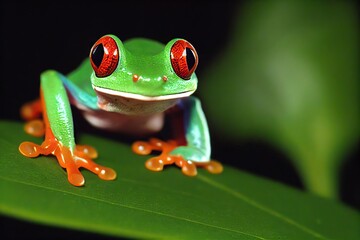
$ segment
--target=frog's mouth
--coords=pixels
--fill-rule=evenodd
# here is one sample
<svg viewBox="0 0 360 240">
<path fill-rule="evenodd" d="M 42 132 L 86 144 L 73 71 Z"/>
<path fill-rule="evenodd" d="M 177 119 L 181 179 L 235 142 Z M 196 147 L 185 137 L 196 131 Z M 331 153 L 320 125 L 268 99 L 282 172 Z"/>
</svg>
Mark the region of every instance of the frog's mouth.
<svg viewBox="0 0 360 240">
<path fill-rule="evenodd" d="M 100 109 L 107 111 L 113 112 L 117 112 L 128 115 L 147 115 L 162 112 L 166 110 L 175 105 L 178 99 L 190 96 L 195 91 L 188 91 L 180 93 L 160 96 L 147 96 L 139 94 L 130 93 L 117 91 L 109 89 L 93 86 L 93 90 L 94 89 L 98 97 L 98 105 Z"/>
</svg>

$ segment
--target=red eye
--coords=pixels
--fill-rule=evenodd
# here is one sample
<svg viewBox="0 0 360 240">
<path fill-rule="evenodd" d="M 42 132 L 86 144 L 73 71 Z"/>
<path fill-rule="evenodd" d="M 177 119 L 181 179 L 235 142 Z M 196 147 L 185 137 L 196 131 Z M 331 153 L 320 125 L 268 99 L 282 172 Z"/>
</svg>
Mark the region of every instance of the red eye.
<svg viewBox="0 0 360 240">
<path fill-rule="evenodd" d="M 184 40 L 178 40 L 173 44 L 171 48 L 170 55 L 172 67 L 176 74 L 180 77 L 186 80 L 190 79 L 191 76 L 195 70 L 197 66 L 198 62 L 198 56 L 194 47 L 188 42 Z"/>
<path fill-rule="evenodd" d="M 117 45 L 115 41 L 112 37 L 108 36 L 104 36 L 99 39 L 93 46 L 90 52 L 90 61 L 95 73 L 97 77 L 105 77 L 111 75 L 117 67 L 119 61 L 120 55 Z"/>
</svg>

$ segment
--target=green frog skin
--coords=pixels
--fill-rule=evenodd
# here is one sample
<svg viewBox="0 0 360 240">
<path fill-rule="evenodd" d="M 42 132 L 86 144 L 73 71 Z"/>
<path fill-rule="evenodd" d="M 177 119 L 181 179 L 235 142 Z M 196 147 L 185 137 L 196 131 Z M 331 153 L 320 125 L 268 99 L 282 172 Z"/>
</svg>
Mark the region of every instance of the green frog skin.
<svg viewBox="0 0 360 240">
<path fill-rule="evenodd" d="M 163 171 L 164 165 L 175 164 L 180 167 L 185 175 L 192 176 L 197 175 L 197 167 L 202 167 L 213 173 L 222 173 L 222 165 L 218 162 L 210 160 L 211 149 L 209 132 L 206 120 L 199 99 L 192 96 L 197 87 L 198 80 L 194 72 L 198 64 L 198 58 L 195 48 L 187 41 L 183 39 L 173 39 L 165 45 L 156 41 L 142 38 L 131 39 L 124 42 L 114 35 L 105 35 L 96 42 L 91 49 L 89 58 L 83 61 L 79 67 L 66 76 L 54 70 L 44 71 L 41 75 L 40 98 L 23 106 L 21 110 L 22 117 L 28 121 L 25 126 L 25 131 L 36 136 L 45 136 L 41 146 L 31 142 L 24 142 L 20 144 L 19 149 L 22 154 L 28 157 L 36 157 L 40 155 L 55 155 L 62 168 L 66 169 L 69 182 L 76 186 L 84 186 L 85 180 L 78 168 L 84 168 L 96 174 L 103 180 L 113 180 L 117 177 L 115 170 L 97 164 L 92 160 L 97 157 L 97 151 L 88 145 L 76 145 L 74 134 L 74 124 L 70 105 L 72 104 L 81 111 L 87 121 L 95 127 L 135 136 L 147 136 L 163 130 L 165 115 L 171 115 L 175 123 L 174 128 L 174 138 L 165 142 L 152 137 L 148 142 L 142 141 L 135 142 L 131 147 L 136 154 L 146 155 L 154 151 L 161 151 L 160 155 L 148 159 L 145 164 L 148 169 L 154 171 Z"/>
</svg>

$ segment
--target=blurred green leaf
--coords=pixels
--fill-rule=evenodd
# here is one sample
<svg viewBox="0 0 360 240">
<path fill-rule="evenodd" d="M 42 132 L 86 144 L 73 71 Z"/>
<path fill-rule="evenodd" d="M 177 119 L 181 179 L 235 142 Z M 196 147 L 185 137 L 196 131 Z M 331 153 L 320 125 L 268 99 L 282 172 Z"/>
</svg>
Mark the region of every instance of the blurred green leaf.
<svg viewBox="0 0 360 240">
<path fill-rule="evenodd" d="M 214 62 L 199 78 L 206 82 L 200 89 L 210 122 L 219 133 L 224 133 L 236 139 L 243 138 L 254 138 L 268 141 L 285 151 L 299 171 L 305 185 L 309 190 L 322 196 L 337 197 L 339 165 L 359 138 L 359 70 L 359 48 L 358 23 L 355 2 L 349 1 L 250 1 L 241 8 L 235 22 L 231 40 Z"/>
<path fill-rule="evenodd" d="M 66 174 L 52 157 L 39 157 L 32 160 L 21 155 L 17 148 L 21 141 L 28 140 L 40 143 L 41 139 L 30 137 L 23 132 L 21 123 L 1 122 L 0 123 L 0 213 L 37 222 L 117 236 L 127 236 L 136 238 L 193 239 L 354 239 L 360 238 L 359 225 L 360 217 L 359 213 L 337 203 L 295 190 L 278 183 L 255 177 L 226 166 L 223 174 L 213 175 L 200 170 L 197 177 L 191 178 L 183 176 L 180 170 L 174 167 L 169 167 L 161 173 L 150 172 L 143 167 L 147 156 L 138 156 L 132 153 L 128 145 L 85 134 L 80 134 L 79 143 L 93 145 L 99 150 L 100 156 L 98 162 L 114 168 L 118 173 L 118 179 L 114 181 L 102 181 L 92 174 L 84 171 L 86 182 L 85 187 L 74 187 L 67 182 Z"/>
</svg>

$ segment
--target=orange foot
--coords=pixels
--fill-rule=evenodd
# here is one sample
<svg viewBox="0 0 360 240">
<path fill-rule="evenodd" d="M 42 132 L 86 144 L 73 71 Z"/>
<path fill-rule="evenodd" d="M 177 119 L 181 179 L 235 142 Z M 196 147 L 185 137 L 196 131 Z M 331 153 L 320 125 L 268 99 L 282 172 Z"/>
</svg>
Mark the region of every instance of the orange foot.
<svg viewBox="0 0 360 240">
<path fill-rule="evenodd" d="M 19 151 L 25 156 L 33 158 L 42 155 L 55 155 L 61 167 L 65 168 L 67 172 L 68 177 L 68 181 L 75 186 L 81 186 L 85 184 L 85 180 L 82 174 L 80 173 L 79 168 L 83 167 L 94 173 L 98 175 L 98 177 L 104 180 L 112 180 L 116 178 L 116 173 L 113 169 L 101 166 L 93 162 L 92 158 L 93 159 L 97 157 L 97 151 L 93 148 L 89 146 L 85 145 L 77 145 L 73 152 L 69 148 L 64 146 L 54 137 L 49 137 L 51 138 L 46 138 L 44 142 L 40 145 L 30 142 L 25 142 L 21 143 L 19 147 Z"/>
<path fill-rule="evenodd" d="M 181 156 L 175 155 L 171 155 L 170 152 L 175 149 L 178 145 L 176 141 L 170 140 L 166 142 L 160 140 L 155 138 L 151 138 L 148 142 L 140 141 L 134 142 L 132 146 L 132 150 L 136 153 L 140 155 L 147 155 L 154 151 L 160 151 L 161 153 L 159 156 L 153 157 L 147 160 L 145 164 L 146 168 L 153 171 L 162 171 L 165 164 L 166 165 L 175 164 L 182 169 L 183 174 L 190 176 L 197 176 L 197 167 L 201 167 L 214 174 L 220 174 L 223 170 L 223 166 L 219 162 L 212 160 L 208 162 L 197 162 L 186 160 Z"/>
</svg>

